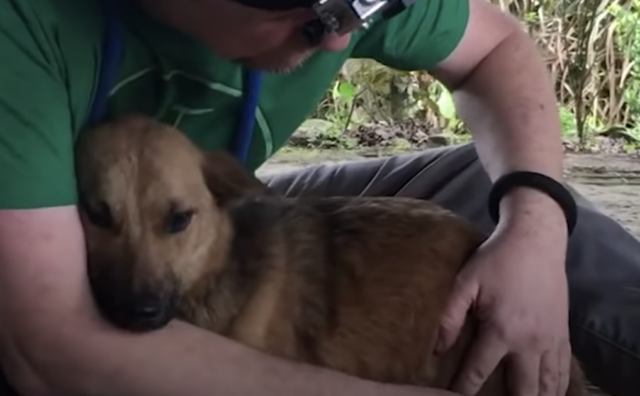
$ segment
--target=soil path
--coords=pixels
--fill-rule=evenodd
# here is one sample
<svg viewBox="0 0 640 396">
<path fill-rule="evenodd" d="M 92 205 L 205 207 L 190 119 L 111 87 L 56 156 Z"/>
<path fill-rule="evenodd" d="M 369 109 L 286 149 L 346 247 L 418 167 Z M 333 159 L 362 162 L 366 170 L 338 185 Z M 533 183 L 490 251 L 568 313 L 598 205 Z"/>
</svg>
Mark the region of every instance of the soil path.
<svg viewBox="0 0 640 396">
<path fill-rule="evenodd" d="M 568 180 L 579 191 L 588 198 L 602 211 L 616 220 L 633 233 L 640 238 L 640 159 L 636 156 L 605 154 L 582 154 L 567 156 L 565 168 Z"/>
<path fill-rule="evenodd" d="M 565 161 L 566 176 L 573 187 L 588 198 L 603 212 L 612 217 L 635 235 L 640 238 L 640 158 L 636 156 L 613 154 L 567 154 Z M 323 162 L 338 162 L 363 158 L 355 153 L 339 152 L 289 151 L 285 150 L 260 168 L 257 174 L 271 174 L 296 169 L 306 165 Z"/>
</svg>

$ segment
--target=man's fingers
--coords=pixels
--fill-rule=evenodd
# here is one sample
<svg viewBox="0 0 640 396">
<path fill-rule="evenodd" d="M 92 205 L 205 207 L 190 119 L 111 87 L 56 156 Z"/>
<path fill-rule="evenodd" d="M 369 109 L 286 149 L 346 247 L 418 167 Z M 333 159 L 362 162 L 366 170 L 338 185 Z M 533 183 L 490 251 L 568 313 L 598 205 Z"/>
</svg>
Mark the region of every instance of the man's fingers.
<svg viewBox="0 0 640 396">
<path fill-rule="evenodd" d="M 538 354 L 529 352 L 525 355 L 521 354 L 515 354 L 508 357 L 508 371 L 507 375 L 509 384 L 510 394 L 514 396 L 538 396 L 540 375 L 541 358 Z M 557 364 L 557 359 L 554 364 Z"/>
<path fill-rule="evenodd" d="M 539 375 L 539 396 L 561 396 L 558 392 L 560 380 L 560 367 L 562 357 L 560 351 L 555 350 L 544 353 L 540 362 Z"/>
<path fill-rule="evenodd" d="M 469 284 L 458 279 L 447 302 L 441 318 L 438 333 L 438 340 L 436 344 L 436 353 L 442 353 L 451 347 L 457 339 L 460 331 L 467 317 L 467 314 L 474 300 L 477 293 L 477 289 L 473 289 Z"/>
<path fill-rule="evenodd" d="M 466 357 L 466 360 L 453 385 L 452 390 L 465 396 L 472 396 L 476 394 L 496 368 L 502 359 L 508 351 L 507 346 L 495 337 L 494 333 L 486 330 L 482 330 Z"/>
<path fill-rule="evenodd" d="M 559 396 L 564 396 L 568 389 L 572 373 L 573 357 L 571 347 L 569 343 L 565 343 L 563 348 L 561 348 L 559 357 L 561 373 L 558 383 L 558 389 L 556 393 Z"/>
</svg>

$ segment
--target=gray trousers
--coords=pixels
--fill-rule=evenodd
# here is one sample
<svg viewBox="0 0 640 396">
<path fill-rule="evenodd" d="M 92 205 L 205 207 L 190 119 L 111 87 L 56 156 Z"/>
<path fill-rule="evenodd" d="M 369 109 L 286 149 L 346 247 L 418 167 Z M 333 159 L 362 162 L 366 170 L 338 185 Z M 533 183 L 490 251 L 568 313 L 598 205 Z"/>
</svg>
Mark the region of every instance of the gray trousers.
<svg viewBox="0 0 640 396">
<path fill-rule="evenodd" d="M 579 206 L 579 220 L 569 243 L 567 266 L 570 296 L 570 329 L 573 352 L 582 363 L 590 381 L 612 396 L 640 396 L 640 242 L 613 220 L 601 213 L 581 195 L 572 190 Z M 290 196 L 326 196 L 330 195 L 353 196 L 405 196 L 432 200 L 472 221 L 490 232 L 494 226 L 487 212 L 487 199 L 491 184 L 489 178 L 478 159 L 474 145 L 466 145 L 435 149 L 415 154 L 335 164 L 320 164 L 281 174 L 262 176 L 263 180 L 278 192 Z"/>
</svg>

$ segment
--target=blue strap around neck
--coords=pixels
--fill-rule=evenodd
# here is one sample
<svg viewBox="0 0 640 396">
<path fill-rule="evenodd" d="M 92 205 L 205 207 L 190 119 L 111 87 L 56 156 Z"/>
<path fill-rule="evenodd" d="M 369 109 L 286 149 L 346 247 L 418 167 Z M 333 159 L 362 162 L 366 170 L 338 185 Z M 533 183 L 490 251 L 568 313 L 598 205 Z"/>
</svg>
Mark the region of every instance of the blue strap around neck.
<svg viewBox="0 0 640 396">
<path fill-rule="evenodd" d="M 92 105 L 89 116 L 88 123 L 90 127 L 97 125 L 104 117 L 106 110 L 106 106 L 110 92 L 116 81 L 118 68 L 121 62 L 123 51 L 123 41 L 121 35 L 121 19 L 119 18 L 120 8 L 120 2 L 116 0 L 104 0 L 106 18 L 105 35 L 105 40 L 103 45 L 97 90 Z"/>
<path fill-rule="evenodd" d="M 102 56 L 97 89 L 91 109 L 88 122 L 88 126 L 95 126 L 104 118 L 111 89 L 115 85 L 124 50 L 123 43 L 120 8 L 120 0 L 104 0 L 106 16 L 105 41 L 103 45 Z M 243 163 L 247 161 L 252 140 L 261 87 L 261 73 L 256 71 L 243 70 L 243 84 L 242 109 L 234 138 L 232 150 L 234 155 Z"/>
<path fill-rule="evenodd" d="M 243 87 L 242 110 L 238 126 L 236 131 L 233 148 L 234 155 L 245 164 L 248 158 L 253 134 L 261 87 L 262 73 L 255 71 L 243 70 Z"/>
</svg>

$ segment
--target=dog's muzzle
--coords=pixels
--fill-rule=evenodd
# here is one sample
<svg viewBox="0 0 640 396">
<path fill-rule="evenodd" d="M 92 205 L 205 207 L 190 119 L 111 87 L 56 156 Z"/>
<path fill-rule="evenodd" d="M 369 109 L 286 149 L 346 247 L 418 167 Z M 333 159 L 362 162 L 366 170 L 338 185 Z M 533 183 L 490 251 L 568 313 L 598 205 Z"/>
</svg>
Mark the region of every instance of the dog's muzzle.
<svg viewBox="0 0 640 396">
<path fill-rule="evenodd" d="M 106 279 L 94 278 L 90 280 L 95 301 L 103 316 L 114 325 L 130 331 L 141 332 L 157 330 L 164 327 L 175 317 L 177 310 L 177 299 L 175 293 L 161 287 L 156 288 L 148 287 L 135 290 L 119 287 L 118 283 L 110 282 Z"/>
<path fill-rule="evenodd" d="M 142 293 L 132 297 L 131 300 L 124 309 L 124 319 L 129 325 L 132 330 L 140 330 L 144 331 L 155 330 L 163 327 L 171 321 L 175 314 L 175 301 L 171 296 L 148 293 Z"/>
</svg>

